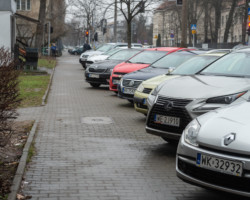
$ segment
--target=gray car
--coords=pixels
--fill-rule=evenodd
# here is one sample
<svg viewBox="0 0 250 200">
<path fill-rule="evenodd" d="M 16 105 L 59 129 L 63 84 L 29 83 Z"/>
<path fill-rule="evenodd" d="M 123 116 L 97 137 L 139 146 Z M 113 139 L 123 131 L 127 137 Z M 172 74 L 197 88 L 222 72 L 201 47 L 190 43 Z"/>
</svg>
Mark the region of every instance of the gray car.
<svg viewBox="0 0 250 200">
<path fill-rule="evenodd" d="M 228 54 L 211 64 L 197 75 L 181 76 L 181 77 L 169 80 L 157 86 L 148 98 L 147 102 L 149 109 L 149 114 L 147 118 L 146 129 L 147 132 L 159 136 L 168 141 L 178 140 L 187 124 L 198 116 L 212 110 L 247 100 L 250 94 L 250 49 L 244 49 Z"/>
<path fill-rule="evenodd" d="M 186 127 L 179 142 L 177 153 L 176 166 L 177 176 L 186 182 L 203 187 L 210 188 L 245 196 L 250 197 L 250 136 L 249 132 L 250 128 L 250 101 L 246 102 L 243 102 L 210 112 L 195 119 Z"/>
</svg>

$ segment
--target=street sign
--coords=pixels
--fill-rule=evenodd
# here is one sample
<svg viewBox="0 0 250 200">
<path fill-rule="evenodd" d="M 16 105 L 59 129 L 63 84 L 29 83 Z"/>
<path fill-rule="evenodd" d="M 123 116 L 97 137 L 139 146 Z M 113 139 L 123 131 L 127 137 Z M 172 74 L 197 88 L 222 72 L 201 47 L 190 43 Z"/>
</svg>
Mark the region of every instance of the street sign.
<svg viewBox="0 0 250 200">
<path fill-rule="evenodd" d="M 153 37 L 156 39 L 158 39 L 158 36 L 156 35 Z"/>
<path fill-rule="evenodd" d="M 172 32 L 170 35 L 170 38 L 174 38 L 174 34 Z"/>
<path fill-rule="evenodd" d="M 196 30 L 192 30 L 192 34 L 196 34 Z"/>
<path fill-rule="evenodd" d="M 197 29 L 197 25 L 195 24 L 191 24 L 191 30 L 196 30 Z"/>
<path fill-rule="evenodd" d="M 250 15 L 250 8 L 248 8 L 248 15 Z"/>
</svg>

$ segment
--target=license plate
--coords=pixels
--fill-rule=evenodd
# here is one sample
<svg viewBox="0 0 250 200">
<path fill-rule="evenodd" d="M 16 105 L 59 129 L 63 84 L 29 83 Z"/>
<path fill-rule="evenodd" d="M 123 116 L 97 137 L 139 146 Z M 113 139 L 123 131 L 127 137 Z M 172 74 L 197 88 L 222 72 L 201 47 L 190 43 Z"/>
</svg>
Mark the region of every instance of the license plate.
<svg viewBox="0 0 250 200">
<path fill-rule="evenodd" d="M 146 105 L 146 99 L 143 99 L 143 105 Z"/>
<path fill-rule="evenodd" d="M 97 74 L 89 74 L 89 77 L 92 78 L 99 78 L 99 75 Z"/>
<path fill-rule="evenodd" d="M 112 81 L 113 84 L 118 85 L 120 82 L 120 80 L 114 79 Z"/>
<path fill-rule="evenodd" d="M 196 162 L 197 166 L 219 172 L 236 176 L 242 176 L 243 166 L 242 168 L 242 163 L 240 162 L 224 159 L 223 159 L 216 157 L 199 153 L 198 152 Z"/>
<path fill-rule="evenodd" d="M 134 94 L 135 93 L 135 89 L 131 88 L 123 88 L 123 93 L 128 94 Z"/>
<path fill-rule="evenodd" d="M 154 123 L 162 124 L 167 125 L 179 127 L 180 125 L 180 118 L 173 117 L 171 116 L 155 115 L 154 119 Z"/>
</svg>

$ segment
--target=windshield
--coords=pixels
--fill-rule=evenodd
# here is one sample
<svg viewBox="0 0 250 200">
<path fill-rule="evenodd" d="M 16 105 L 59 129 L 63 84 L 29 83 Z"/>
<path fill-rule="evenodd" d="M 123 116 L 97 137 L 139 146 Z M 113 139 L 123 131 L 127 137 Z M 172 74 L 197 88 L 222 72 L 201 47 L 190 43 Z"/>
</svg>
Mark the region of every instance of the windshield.
<svg viewBox="0 0 250 200">
<path fill-rule="evenodd" d="M 250 54 L 248 53 L 243 52 L 239 52 L 237 53 L 231 53 L 223 57 L 217 61 L 212 64 L 201 72 L 201 74 L 208 75 L 231 76 L 234 77 L 241 77 L 250 76 L 250 64 L 249 66 L 250 60 Z"/>
<path fill-rule="evenodd" d="M 181 64 L 182 63 L 196 55 L 197 54 L 191 53 L 173 53 L 169 55 L 167 55 L 165 56 L 151 65 L 152 67 L 161 68 L 173 68 L 171 67 L 175 68 Z"/>
<path fill-rule="evenodd" d="M 129 60 L 130 63 L 149 64 L 151 64 L 162 57 L 168 53 L 167 51 L 144 51 L 142 52 Z"/>
<path fill-rule="evenodd" d="M 112 49 L 106 52 L 102 53 L 102 55 L 110 55 L 108 56 L 112 55 L 117 52 L 121 50 L 121 48 L 115 48 L 113 49 Z"/>
<path fill-rule="evenodd" d="M 108 44 L 106 44 L 97 49 L 98 51 L 105 52 L 110 50 L 115 47 L 113 46 L 115 45 Z"/>
<path fill-rule="evenodd" d="M 131 50 L 127 49 L 129 50 L 123 50 L 118 52 L 114 54 L 109 57 L 108 56 L 108 60 L 122 60 L 124 61 L 130 58 L 142 50 Z"/>
<path fill-rule="evenodd" d="M 180 75 L 190 75 L 194 74 L 198 72 L 208 65 L 220 57 L 218 56 L 196 56 L 178 66 L 178 68 L 174 70 L 171 74 Z"/>
</svg>

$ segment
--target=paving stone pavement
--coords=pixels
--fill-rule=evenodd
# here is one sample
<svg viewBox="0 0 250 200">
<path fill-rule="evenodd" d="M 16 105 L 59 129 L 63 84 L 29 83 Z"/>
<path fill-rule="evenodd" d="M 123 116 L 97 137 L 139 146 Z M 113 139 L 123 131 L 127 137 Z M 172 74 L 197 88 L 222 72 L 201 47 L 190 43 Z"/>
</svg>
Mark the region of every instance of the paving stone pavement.
<svg viewBox="0 0 250 200">
<path fill-rule="evenodd" d="M 175 176 L 175 160 L 176 146 L 169 145 L 159 138 L 145 133 L 145 117 L 139 113 L 136 113 L 130 103 L 117 97 L 105 87 L 97 89 L 91 87 L 84 81 L 84 70 L 78 62 L 78 56 L 71 56 L 65 53 L 62 57 L 58 58 L 58 64 L 56 68 L 50 92 L 46 106 L 18 110 L 20 114 L 19 120 L 38 119 L 39 123 L 35 144 L 37 152 L 25 173 L 25 180 L 30 183 L 24 187 L 24 195 L 31 195 L 33 200 L 178 200 L 239 199 L 226 194 L 209 191 L 184 183 Z"/>
</svg>

